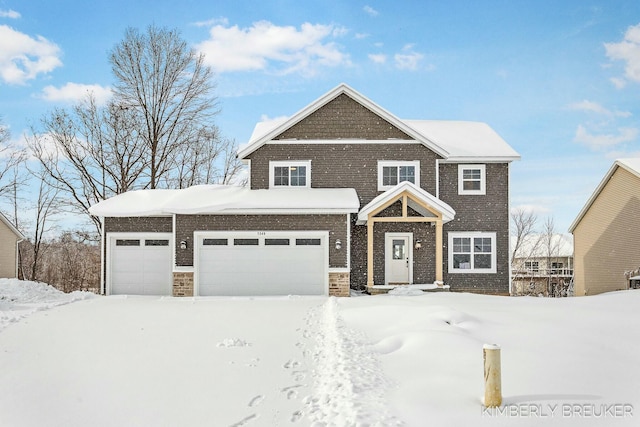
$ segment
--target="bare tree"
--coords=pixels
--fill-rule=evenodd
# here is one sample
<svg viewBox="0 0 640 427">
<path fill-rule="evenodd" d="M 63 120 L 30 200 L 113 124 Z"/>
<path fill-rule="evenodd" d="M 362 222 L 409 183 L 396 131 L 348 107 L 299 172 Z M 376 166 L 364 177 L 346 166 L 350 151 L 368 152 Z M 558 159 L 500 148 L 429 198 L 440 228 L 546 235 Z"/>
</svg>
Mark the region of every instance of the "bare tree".
<svg viewBox="0 0 640 427">
<path fill-rule="evenodd" d="M 58 190 L 48 182 L 48 176 L 45 171 L 41 170 L 33 173 L 34 179 L 39 180 L 38 193 L 35 207 L 34 230 L 31 245 L 31 260 L 30 271 L 26 277 L 26 271 L 22 270 L 27 279 L 35 281 L 40 280 L 38 276 L 39 268 L 39 263 L 46 245 L 43 245 L 47 234 L 51 231 L 54 224 L 53 218 L 59 209 L 59 202 L 57 198 Z"/>
<path fill-rule="evenodd" d="M 512 231 L 515 238 L 512 248 L 511 264 L 513 265 L 514 261 L 522 246 L 529 237 L 529 236 L 533 234 L 538 220 L 537 215 L 533 212 L 520 207 L 511 210 Z"/>
<path fill-rule="evenodd" d="M 115 79 L 114 94 L 116 102 L 136 111 L 141 119 L 139 135 L 145 143 L 148 160 L 148 188 L 157 188 L 164 182 L 171 182 L 173 177 L 166 177 L 175 170 L 175 161 L 189 144 L 202 142 L 202 132 L 210 127 L 213 117 L 217 114 L 216 99 L 213 95 L 213 72 L 204 62 L 204 56 L 190 49 L 177 31 L 149 26 L 144 34 L 133 28 L 126 29 L 124 39 L 110 52 L 110 61 Z"/>
<path fill-rule="evenodd" d="M 25 149 L 14 146 L 11 142 L 11 135 L 9 129 L 0 122 L 0 197 L 7 198 L 11 201 L 14 206 L 17 204 L 17 191 L 26 181 L 25 175 L 21 173 L 23 165 L 27 158 Z M 13 221 L 17 226 L 17 213 L 14 208 L 13 216 Z"/>
</svg>

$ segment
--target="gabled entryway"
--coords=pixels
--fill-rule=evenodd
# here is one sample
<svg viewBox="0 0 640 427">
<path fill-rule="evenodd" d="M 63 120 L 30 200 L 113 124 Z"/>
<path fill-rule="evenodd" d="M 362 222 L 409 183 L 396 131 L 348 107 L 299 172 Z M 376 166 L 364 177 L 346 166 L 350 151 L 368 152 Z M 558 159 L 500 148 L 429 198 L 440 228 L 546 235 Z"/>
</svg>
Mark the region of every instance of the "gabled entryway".
<svg viewBox="0 0 640 427">
<path fill-rule="evenodd" d="M 443 224 L 455 218 L 455 211 L 447 204 L 416 185 L 406 181 L 377 196 L 359 212 L 356 225 L 367 225 L 367 286 L 370 290 L 379 285 L 386 286 L 397 284 L 413 284 L 414 250 L 420 250 L 423 245 L 433 248 L 427 259 L 433 263 L 434 270 L 433 277 L 428 280 L 434 283 L 443 285 Z M 398 228 L 402 228 L 402 224 L 417 225 L 423 228 L 434 228 L 435 232 L 424 231 L 426 235 L 432 236 L 433 242 L 423 242 L 414 238 L 414 233 L 406 231 L 387 231 L 384 235 L 385 243 L 384 266 L 385 270 L 384 283 L 377 283 L 374 279 L 374 262 L 376 258 L 374 240 L 376 224 L 380 227 L 398 224 Z"/>
</svg>

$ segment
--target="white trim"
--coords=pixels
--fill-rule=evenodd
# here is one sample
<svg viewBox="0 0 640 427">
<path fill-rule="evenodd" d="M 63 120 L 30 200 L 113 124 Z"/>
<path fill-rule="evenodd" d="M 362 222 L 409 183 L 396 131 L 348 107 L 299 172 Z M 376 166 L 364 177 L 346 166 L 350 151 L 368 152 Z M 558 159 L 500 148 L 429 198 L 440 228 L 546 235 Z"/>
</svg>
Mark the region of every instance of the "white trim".
<svg viewBox="0 0 640 427">
<path fill-rule="evenodd" d="M 322 240 L 321 245 L 324 245 L 324 256 L 326 261 L 324 267 L 324 280 L 323 287 L 325 296 L 329 296 L 329 267 L 330 263 L 329 254 L 329 231 L 269 231 L 257 230 L 255 231 L 194 231 L 193 236 L 193 242 L 194 296 L 199 296 L 199 270 L 200 250 L 201 246 L 200 241 L 204 238 L 222 238 L 226 236 L 228 238 L 258 238 L 262 243 L 267 238 L 273 238 L 284 237 L 289 238 L 293 237 L 318 238 Z"/>
<path fill-rule="evenodd" d="M 509 294 L 512 295 L 512 279 L 511 250 L 511 237 L 508 240 L 508 263 L 509 285 Z M 508 202 L 507 206 L 510 207 L 511 205 L 511 182 L 510 169 L 510 165 L 507 165 L 507 177 L 508 189 L 507 187 Z M 508 236 L 512 236 L 511 231 L 512 224 L 509 215 L 508 226 Z"/>
<path fill-rule="evenodd" d="M 441 160 L 442 159 L 436 159 L 435 164 L 436 165 L 435 169 L 435 181 L 436 179 L 435 185 L 436 191 L 435 196 L 438 200 L 439 198 L 439 183 L 440 185 L 439 178 L 440 178 L 439 173 L 439 168 Z"/>
<path fill-rule="evenodd" d="M 20 239 L 25 239 L 25 237 L 22 232 L 21 232 L 7 219 L 5 215 L 0 212 L 0 220 Z"/>
<path fill-rule="evenodd" d="M 404 139 L 388 138 L 390 139 L 379 140 L 357 139 L 339 139 L 317 140 L 284 139 L 274 140 L 267 142 L 272 145 L 289 145 L 293 144 L 316 145 L 340 145 L 355 144 L 359 145 L 364 144 L 418 144 L 423 145 L 422 143 L 413 139 Z"/>
<path fill-rule="evenodd" d="M 407 181 L 405 181 L 387 191 L 382 193 L 376 197 L 358 212 L 357 225 L 363 225 L 367 223 L 369 213 L 400 194 L 407 190 L 411 195 L 427 204 L 442 214 L 443 223 L 449 222 L 455 218 L 455 210 L 445 202 L 435 197 L 423 189 Z"/>
<path fill-rule="evenodd" d="M 497 271 L 497 245 L 496 232 L 448 232 L 448 274 L 495 274 Z M 453 264 L 453 238 L 469 238 L 472 240 L 479 237 L 486 238 L 492 238 L 491 269 L 478 269 L 474 268 L 466 269 L 454 269 Z M 473 265 L 473 241 L 470 241 L 471 246 L 470 259 Z"/>
<path fill-rule="evenodd" d="M 513 161 L 517 161 L 522 158 L 519 156 L 452 156 L 452 157 L 440 160 L 445 163 L 476 163 L 480 162 L 485 163 L 510 163 Z"/>
<path fill-rule="evenodd" d="M 105 217 L 100 217 L 101 225 L 101 268 L 100 291 L 100 295 L 106 295 L 105 273 L 106 265 L 106 259 L 105 259 L 107 255 L 106 251 L 105 228 Z"/>
<path fill-rule="evenodd" d="M 113 276 L 111 258 L 112 260 L 112 241 L 116 239 L 138 239 L 142 240 L 147 239 L 169 239 L 169 246 L 174 246 L 174 233 L 156 232 L 109 232 L 108 234 L 107 251 L 107 257 L 106 264 L 108 267 L 108 272 L 105 287 L 105 295 L 111 295 L 112 287 L 112 283 L 111 281 Z"/>
<path fill-rule="evenodd" d="M 394 188 L 398 184 L 406 181 L 401 181 L 394 185 L 383 185 L 383 167 L 395 167 L 397 168 L 405 166 L 413 166 L 415 174 L 415 182 L 414 184 L 418 187 L 420 187 L 420 161 L 418 160 L 407 161 L 389 160 L 378 160 L 377 165 L 378 178 L 377 176 L 378 183 L 377 187 L 379 191 L 385 191 Z M 399 170 L 398 172 L 398 180 L 399 178 Z"/>
<path fill-rule="evenodd" d="M 171 243 L 172 249 L 172 270 L 175 270 L 176 266 L 176 255 L 177 257 L 176 246 L 177 242 L 175 240 L 177 239 L 173 238 Z M 177 218 L 177 214 L 173 214 L 172 217 L 172 233 L 175 237 L 176 232 Z"/>
<path fill-rule="evenodd" d="M 350 273 L 350 269 L 346 268 L 342 268 L 330 267 L 328 270 L 329 273 Z"/>
<path fill-rule="evenodd" d="M 281 161 L 269 161 L 269 189 L 288 188 L 311 188 L 311 160 L 285 160 Z M 292 167 L 294 166 L 302 166 L 306 167 L 305 186 L 292 186 L 290 183 L 290 176 L 289 179 L 289 185 L 283 186 L 274 186 L 274 167 Z"/>
<path fill-rule="evenodd" d="M 243 162 L 246 162 L 248 172 L 247 183 L 247 188 L 251 189 L 251 177 L 252 173 L 251 164 L 251 159 L 245 159 L 247 160 L 243 160 Z"/>
<path fill-rule="evenodd" d="M 347 269 L 349 273 L 351 269 L 351 225 L 350 216 L 351 216 L 348 212 L 346 215 L 347 229 L 346 233 L 347 237 L 346 249 L 347 253 Z"/>
<path fill-rule="evenodd" d="M 396 238 L 408 238 L 407 252 L 408 250 L 408 264 L 409 268 L 408 277 L 408 283 L 411 284 L 413 283 L 413 232 L 385 232 L 385 245 L 384 249 L 385 265 L 385 285 L 389 285 L 389 277 L 391 256 L 392 254 L 389 248 L 389 242 Z"/>
<path fill-rule="evenodd" d="M 334 215 L 340 215 L 350 213 L 358 213 L 358 208 L 348 209 L 315 209 L 311 208 L 297 209 L 288 208 L 278 209 L 270 208 L 272 209 L 230 209 L 213 212 L 178 214 L 181 215 L 196 215 L 200 214 L 205 215 L 290 215 L 294 214 L 305 215 L 319 214 Z"/>
<path fill-rule="evenodd" d="M 458 195 L 486 195 L 486 164 L 458 164 Z M 464 183 L 463 174 L 464 170 L 480 170 L 480 190 L 464 190 L 463 183 Z"/>
<path fill-rule="evenodd" d="M 174 266 L 173 270 L 171 271 L 176 272 L 194 272 L 194 267 L 192 266 Z"/>
<path fill-rule="evenodd" d="M 410 137 L 424 145 L 442 157 L 448 157 L 449 153 L 445 149 L 429 139 L 394 115 L 370 100 L 347 85 L 343 83 L 323 95 L 260 137 L 255 140 L 250 142 L 240 150 L 238 150 L 237 155 L 240 159 L 244 158 L 259 148 L 268 143 L 272 143 L 274 138 L 283 132 L 312 114 L 320 108 L 332 101 L 340 95 L 345 94 L 363 106 L 384 119 Z"/>
</svg>

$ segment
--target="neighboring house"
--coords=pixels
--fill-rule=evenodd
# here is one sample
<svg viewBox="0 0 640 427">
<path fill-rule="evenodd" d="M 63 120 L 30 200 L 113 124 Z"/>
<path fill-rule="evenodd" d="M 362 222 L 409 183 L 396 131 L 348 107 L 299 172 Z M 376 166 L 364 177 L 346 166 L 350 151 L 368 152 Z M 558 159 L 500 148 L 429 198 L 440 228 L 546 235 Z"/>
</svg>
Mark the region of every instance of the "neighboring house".
<svg viewBox="0 0 640 427">
<path fill-rule="evenodd" d="M 640 240 L 640 158 L 617 159 L 606 174 L 572 224 L 569 230 L 574 236 L 575 275 L 574 286 L 576 296 L 591 295 L 612 291 L 626 289 L 635 284 L 636 277 L 640 280 L 640 252 L 637 245 Z"/>
<path fill-rule="evenodd" d="M 0 212 L 0 278 L 14 278 L 18 276 L 18 243 L 24 239 L 23 234 L 13 226 L 9 220 Z"/>
<path fill-rule="evenodd" d="M 473 122 L 402 120 L 343 83 L 287 119 L 258 123 L 248 143 L 237 154 L 249 167 L 249 188 L 218 186 L 198 186 L 183 190 L 147 190 L 130 192 L 104 201 L 89 209 L 93 215 L 104 217 L 103 239 L 105 262 L 105 293 L 143 293 L 185 295 L 249 295 L 324 294 L 349 296 L 350 287 L 378 293 L 406 283 L 429 287 L 448 286 L 451 290 L 501 294 L 510 294 L 509 246 L 509 164 L 520 157 L 488 124 Z"/>
<path fill-rule="evenodd" d="M 551 235 L 539 234 L 532 234 L 523 239 L 512 261 L 512 294 L 520 295 L 566 296 L 571 294 L 571 287 L 573 276 L 573 237 L 569 234 L 555 234 Z M 515 247 L 515 238 L 512 236 L 511 249 Z"/>
</svg>

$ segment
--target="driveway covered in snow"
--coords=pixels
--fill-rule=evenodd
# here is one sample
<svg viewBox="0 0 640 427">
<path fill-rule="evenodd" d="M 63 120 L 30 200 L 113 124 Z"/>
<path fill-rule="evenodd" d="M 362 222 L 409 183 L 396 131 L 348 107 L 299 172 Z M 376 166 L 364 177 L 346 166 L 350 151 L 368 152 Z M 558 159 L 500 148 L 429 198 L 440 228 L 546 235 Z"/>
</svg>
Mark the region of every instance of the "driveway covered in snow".
<svg viewBox="0 0 640 427">
<path fill-rule="evenodd" d="M 312 359 L 313 343 L 309 313 L 326 303 L 326 298 L 281 299 L 180 299 L 101 297 L 37 313 L 5 329 L 0 336 L 0 425 L 23 426 L 159 426 L 240 425 L 251 422 L 255 425 L 267 425 L 295 421 L 301 418 L 304 405 L 300 399 L 310 395 L 311 375 L 307 361 Z"/>
</svg>

